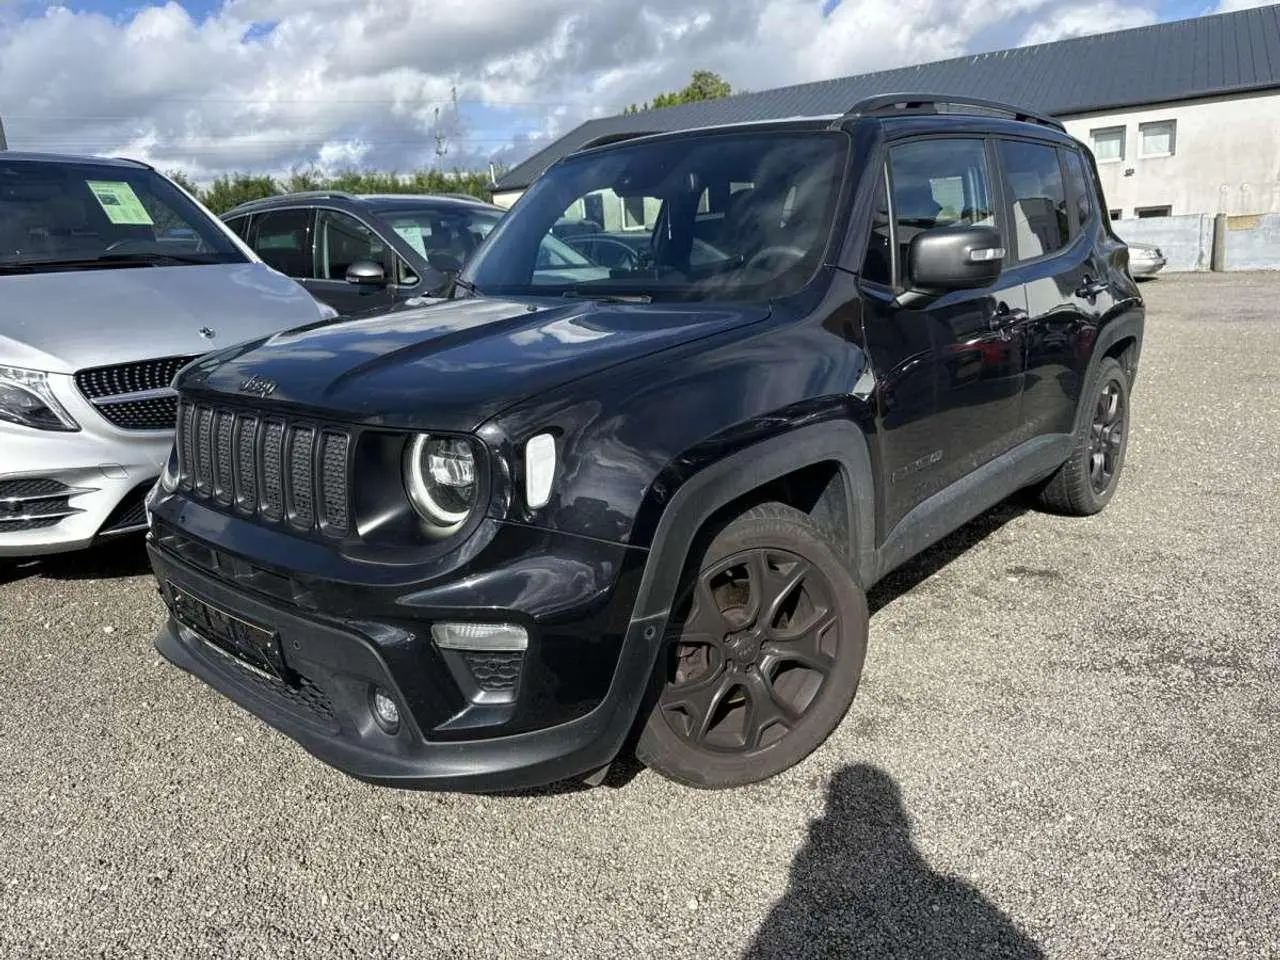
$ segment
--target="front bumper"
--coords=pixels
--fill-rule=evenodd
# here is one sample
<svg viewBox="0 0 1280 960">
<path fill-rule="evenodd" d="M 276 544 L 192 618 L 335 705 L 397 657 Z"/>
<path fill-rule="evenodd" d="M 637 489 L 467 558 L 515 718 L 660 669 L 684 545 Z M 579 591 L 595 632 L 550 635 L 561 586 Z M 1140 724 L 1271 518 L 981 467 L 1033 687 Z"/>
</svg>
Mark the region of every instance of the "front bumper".
<svg viewBox="0 0 1280 960">
<path fill-rule="evenodd" d="M 88 546 L 103 532 L 121 533 L 146 528 L 140 509 L 143 493 L 158 478 L 173 442 L 171 433 L 128 434 L 82 421 L 84 428 L 77 432 L 39 431 L 0 421 L 0 556 L 22 556 L 73 551 Z M 70 489 L 66 496 L 32 506 L 36 501 L 5 497 L 7 481 L 51 481 Z M 33 512 L 68 514 L 49 524 L 48 517 L 33 524 L 29 518 Z M 18 484 L 10 484 L 8 489 L 17 490 Z"/>
<path fill-rule="evenodd" d="M 662 624 L 629 620 L 645 552 L 503 524 L 489 547 L 447 583 L 434 587 L 362 587 L 349 582 L 326 585 L 294 573 L 271 572 L 158 521 L 148 543 L 153 568 L 172 612 L 173 588 L 235 617 L 275 632 L 289 676 L 285 683 L 249 669 L 170 616 L 155 644 L 163 655 L 299 743 L 319 759 L 361 780 L 392 786 L 444 790 L 491 791 L 542 785 L 600 768 L 614 758 L 631 730 L 652 673 Z M 430 624 L 442 618 L 517 620 L 529 628 L 530 643 L 508 702 L 480 699 L 430 638 Z M 389 734 L 376 721 L 370 707 L 374 688 L 393 698 L 401 715 L 400 728 Z"/>
</svg>

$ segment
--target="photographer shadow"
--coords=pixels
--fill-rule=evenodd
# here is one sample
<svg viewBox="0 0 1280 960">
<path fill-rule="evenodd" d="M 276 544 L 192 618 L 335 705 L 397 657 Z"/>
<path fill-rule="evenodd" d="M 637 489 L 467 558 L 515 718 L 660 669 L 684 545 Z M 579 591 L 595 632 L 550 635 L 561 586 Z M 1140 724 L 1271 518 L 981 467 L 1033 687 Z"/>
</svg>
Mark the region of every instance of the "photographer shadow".
<svg viewBox="0 0 1280 960">
<path fill-rule="evenodd" d="M 969 883 L 933 871 L 911 842 L 909 822 L 896 783 L 880 769 L 860 764 L 842 769 L 831 782 L 825 815 L 811 826 L 807 844 L 793 863 L 788 891 L 770 912 L 744 956 L 750 960 L 769 958 L 899 958 L 903 960 L 996 960 L 1040 960 L 1045 956 L 1040 947 Z"/>
</svg>

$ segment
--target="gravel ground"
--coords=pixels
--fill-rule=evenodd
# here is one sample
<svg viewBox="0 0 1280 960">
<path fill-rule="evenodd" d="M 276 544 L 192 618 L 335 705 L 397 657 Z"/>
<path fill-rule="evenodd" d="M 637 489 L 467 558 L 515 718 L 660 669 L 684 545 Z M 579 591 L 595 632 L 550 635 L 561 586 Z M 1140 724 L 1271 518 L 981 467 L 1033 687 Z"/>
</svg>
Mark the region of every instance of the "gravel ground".
<svg viewBox="0 0 1280 960">
<path fill-rule="evenodd" d="M 1007 504 L 972 524 L 878 587 L 863 687 L 850 715 L 828 744 L 797 769 L 766 784 L 722 794 L 685 791 L 644 770 L 601 789 L 487 797 L 421 794 L 372 788 L 336 773 L 158 657 L 150 645 L 162 613 L 138 545 L 0 571 L 0 955 L 6 957 L 732 957 L 1280 957 L 1280 710 L 1277 705 L 1280 563 L 1280 275 L 1162 277 L 1144 286 L 1150 310 L 1126 474 L 1111 508 L 1092 520 L 1054 518 Z"/>
</svg>

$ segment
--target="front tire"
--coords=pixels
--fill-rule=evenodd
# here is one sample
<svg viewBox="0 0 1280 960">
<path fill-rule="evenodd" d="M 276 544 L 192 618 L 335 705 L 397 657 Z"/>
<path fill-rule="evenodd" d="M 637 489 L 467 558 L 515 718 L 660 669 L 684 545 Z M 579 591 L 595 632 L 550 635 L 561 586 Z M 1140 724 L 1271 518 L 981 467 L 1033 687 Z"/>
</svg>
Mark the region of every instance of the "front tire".
<svg viewBox="0 0 1280 960">
<path fill-rule="evenodd" d="M 845 715 L 857 689 L 865 654 L 868 625 L 867 602 L 837 550 L 806 514 L 781 504 L 772 503 L 753 508 L 734 520 L 712 540 L 693 575 L 682 585 L 659 664 L 656 700 L 636 746 L 636 757 L 665 777 L 690 786 L 709 789 L 734 787 L 772 777 L 801 761 L 826 740 Z"/>
<path fill-rule="evenodd" d="M 1126 454 L 1129 422 L 1129 381 L 1122 366 L 1116 359 L 1108 357 L 1101 361 L 1090 380 L 1082 397 L 1090 406 L 1085 420 L 1075 432 L 1071 456 L 1044 486 L 1039 497 L 1042 506 L 1054 512 L 1075 516 L 1088 516 L 1100 512 L 1110 501 L 1116 490 Z"/>
</svg>

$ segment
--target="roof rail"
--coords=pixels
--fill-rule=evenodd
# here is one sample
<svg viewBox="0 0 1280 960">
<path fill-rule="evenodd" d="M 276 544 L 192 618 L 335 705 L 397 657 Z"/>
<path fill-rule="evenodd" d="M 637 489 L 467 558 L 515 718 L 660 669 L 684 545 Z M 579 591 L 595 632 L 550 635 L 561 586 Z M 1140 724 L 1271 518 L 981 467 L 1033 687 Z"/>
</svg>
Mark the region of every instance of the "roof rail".
<svg viewBox="0 0 1280 960">
<path fill-rule="evenodd" d="M 867 97 L 855 103 L 833 126 L 837 126 L 845 120 L 860 117 L 910 113 L 922 114 L 963 113 L 967 112 L 973 115 L 996 115 L 1023 122 L 1036 123 L 1066 132 L 1062 122 L 1052 117 L 1000 102 L 964 96 L 941 94 L 907 93 L 892 93 Z"/>
<path fill-rule="evenodd" d="M 356 195 L 346 191 L 338 190 L 322 190 L 287 192 L 274 196 L 285 196 L 291 198 L 306 198 L 311 199 L 334 198 L 349 200 L 359 199 Z M 260 199 L 273 199 L 273 196 Z"/>
<path fill-rule="evenodd" d="M 641 131 L 620 132 L 599 136 L 588 140 L 573 151 L 574 153 L 618 142 L 655 135 L 664 131 L 650 130 L 639 130 Z"/>
</svg>

